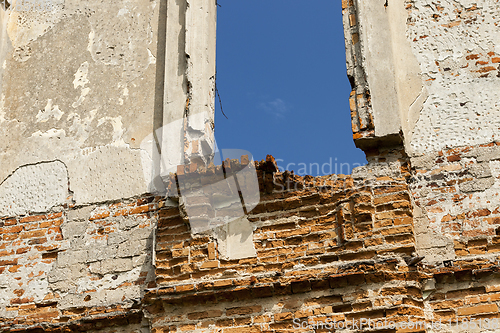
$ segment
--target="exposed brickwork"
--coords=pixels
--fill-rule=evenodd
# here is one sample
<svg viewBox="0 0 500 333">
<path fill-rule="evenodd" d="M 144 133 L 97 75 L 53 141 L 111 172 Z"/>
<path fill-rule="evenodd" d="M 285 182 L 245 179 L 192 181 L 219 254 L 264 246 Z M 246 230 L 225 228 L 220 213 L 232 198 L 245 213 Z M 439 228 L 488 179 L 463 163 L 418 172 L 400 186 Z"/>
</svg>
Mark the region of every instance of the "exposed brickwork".
<svg viewBox="0 0 500 333">
<path fill-rule="evenodd" d="M 348 67 L 348 74 L 352 89 L 349 99 L 353 137 L 355 141 L 364 138 L 371 138 L 375 135 L 373 119 L 373 113 L 371 105 L 371 98 L 369 88 L 366 79 L 366 75 L 362 61 L 359 38 L 358 19 L 355 7 L 352 0 L 342 0 L 342 9 L 344 20 L 344 27 L 350 27 L 345 29 L 346 57 L 353 67 Z"/>
<path fill-rule="evenodd" d="M 498 187 L 500 148 L 496 143 L 474 147 L 468 147 L 452 149 L 416 159 L 413 163 L 414 173 L 411 187 L 416 205 L 422 208 L 428 218 L 430 230 L 435 233 L 448 237 L 454 244 L 456 257 L 473 256 L 484 254 L 494 254 L 500 250 L 499 243 L 500 223 L 499 192 Z"/>
<path fill-rule="evenodd" d="M 50 213 L 2 219 L 0 223 L 0 276 L 6 289 L 1 293 L 2 305 L 2 316 L 0 323 L 2 329 L 22 330 L 26 327 L 36 327 L 41 324 L 45 327 L 71 327 L 71 330 L 82 331 L 104 327 L 103 320 L 107 323 L 128 322 L 131 315 L 140 326 L 142 315 L 137 307 L 142 291 L 153 277 L 150 262 L 152 243 L 151 232 L 156 220 L 156 212 L 159 201 L 153 197 L 143 197 L 138 199 L 108 204 L 83 207 L 57 207 Z"/>
<path fill-rule="evenodd" d="M 158 288 L 147 293 L 147 302 L 152 304 L 146 309 L 157 332 L 208 329 L 215 332 L 219 327 L 234 332 L 277 330 L 294 330 L 293 320 L 333 320 L 342 321 L 363 318 L 388 318 L 400 322 L 407 315 L 425 319 L 419 285 L 422 275 L 413 267 L 408 267 L 403 258 L 411 256 L 414 251 L 413 223 L 410 199 L 405 177 L 399 172 L 400 177 L 375 177 L 367 179 L 355 179 L 351 176 L 301 177 L 288 173 L 276 173 L 268 164 L 269 160 L 256 165 L 262 197 L 259 204 L 248 216 L 254 228 L 254 242 L 258 257 L 231 261 L 221 259 L 215 250 L 216 242 L 208 236 L 193 238 L 177 207 L 163 207 L 159 214 L 156 273 Z"/>
<path fill-rule="evenodd" d="M 253 240 L 257 255 L 253 258 L 230 260 L 221 257 L 218 241 L 211 233 L 192 235 L 187 215 L 173 201 L 148 196 L 126 201 L 85 207 L 60 207 L 58 212 L 3 219 L 1 277 L 23 281 L 18 288 L 13 289 L 1 323 L 4 331 L 28 330 L 67 331 L 179 332 L 200 329 L 212 332 L 222 329 L 228 332 L 296 331 L 297 323 L 333 320 L 346 323 L 362 319 L 387 320 L 396 322 L 444 320 L 459 323 L 465 318 L 492 318 L 498 314 L 498 271 L 496 257 L 476 257 L 490 253 L 494 256 L 497 239 L 495 225 L 498 202 L 490 202 L 483 207 L 464 205 L 464 220 L 448 221 L 446 207 L 458 208 L 461 201 L 484 192 L 480 180 L 498 177 L 496 169 L 497 145 L 458 149 L 437 153 L 435 159 L 413 159 L 411 170 L 399 148 L 367 152 L 371 165 L 358 169 L 350 176 L 301 177 L 288 172 L 278 173 L 272 158 L 255 164 L 262 199 L 247 217 L 254 229 Z M 419 251 L 419 234 L 416 230 L 413 204 L 424 208 L 432 225 L 449 231 L 451 223 L 458 223 L 462 229 L 446 234 L 453 238 L 457 259 L 447 263 L 448 269 L 437 263 L 411 264 L 409 260 Z M 27 288 L 38 278 L 48 279 L 49 285 L 37 299 Z M 152 226 L 155 226 L 155 270 L 150 270 L 146 254 L 152 252 Z M 211 171 L 189 166 L 181 170 L 184 177 Z M 243 163 L 233 160 L 223 165 L 236 171 L 248 163 L 244 156 Z M 475 234 L 463 233 L 466 221 L 476 221 Z M 68 278 L 78 279 L 78 289 L 62 288 L 71 282 Z M 81 283 L 85 277 L 103 284 Z M 28 268 L 33 271 L 31 279 L 25 280 Z M 138 266 L 136 278 L 131 280 L 133 268 Z M 130 287 L 135 285 L 140 292 L 134 293 Z M 113 286 L 113 279 L 124 280 Z M 37 270 L 37 265 L 46 265 L 43 270 Z M 483 168 L 485 161 L 492 168 Z"/>
<path fill-rule="evenodd" d="M 262 197 L 259 204 L 248 216 L 254 227 L 254 243 L 257 250 L 257 258 L 234 261 L 225 261 L 217 258 L 215 241 L 207 236 L 193 239 L 189 231 L 189 225 L 184 222 L 177 207 L 167 207 L 160 209 L 159 215 L 157 249 L 157 283 L 166 285 L 177 284 L 184 280 L 199 279 L 207 277 L 213 278 L 229 269 L 235 269 L 241 273 L 254 274 L 261 272 L 281 272 L 300 265 L 313 267 L 322 264 L 330 264 L 337 261 L 347 261 L 372 258 L 374 256 L 391 252 L 411 254 L 414 250 L 411 206 L 405 178 L 393 179 L 389 177 L 368 182 L 356 181 L 350 176 L 330 177 L 301 177 L 287 173 L 272 173 L 259 170 L 258 177 L 262 191 Z"/>
<path fill-rule="evenodd" d="M 140 168 L 129 174 L 138 159 L 120 161 L 126 171 L 113 175 L 88 168 L 96 178 L 79 178 L 62 162 L 20 168 L 20 179 L 30 185 L 30 174 L 43 180 L 49 174 L 60 181 L 53 189 L 25 193 L 4 197 L 14 203 L 4 215 L 38 213 L 0 218 L 0 332 L 195 332 L 226 333 L 329 332 L 327 328 L 306 328 L 302 325 L 330 321 L 359 324 L 369 319 L 402 324 L 418 320 L 421 326 L 396 329 L 365 327 L 358 331 L 389 332 L 447 331 L 422 326 L 438 321 L 457 325 L 454 331 L 464 331 L 463 321 L 498 319 L 500 300 L 500 146 L 498 142 L 498 82 L 500 58 L 494 32 L 498 24 L 498 0 L 470 3 L 466 1 L 394 1 L 366 3 L 361 0 L 342 0 L 348 76 L 353 88 L 349 98 L 354 141 L 365 153 L 369 164 L 354 170 L 352 174 L 311 177 L 279 172 L 272 156 L 255 164 L 260 200 L 251 203 L 240 188 L 252 180 L 241 176 L 232 188 L 223 182 L 251 165 L 248 156 L 204 168 L 203 149 L 211 145 L 213 124 L 206 117 L 201 127 L 185 121 L 183 127 L 194 132 L 185 138 L 183 153 L 192 164 L 179 166 L 167 184 L 168 198 L 148 194 L 115 200 L 105 199 L 142 193 Z M 229 226 L 242 210 L 249 232 L 233 231 L 236 246 L 249 246 L 252 250 L 236 256 L 228 250 Z M 79 192 L 66 187 L 66 183 L 84 179 L 93 183 Z M 209 196 L 200 195 L 207 184 L 223 204 L 217 207 Z M 37 207 L 54 207 L 44 212 L 32 204 L 54 189 L 56 193 Z M 196 99 L 187 98 L 186 108 L 174 109 L 184 113 Z M 113 161 L 109 156 L 124 156 L 119 150 L 98 161 Z M 113 191 L 100 191 L 98 182 L 105 182 Z M 123 178 L 127 184 L 112 187 Z"/>
</svg>

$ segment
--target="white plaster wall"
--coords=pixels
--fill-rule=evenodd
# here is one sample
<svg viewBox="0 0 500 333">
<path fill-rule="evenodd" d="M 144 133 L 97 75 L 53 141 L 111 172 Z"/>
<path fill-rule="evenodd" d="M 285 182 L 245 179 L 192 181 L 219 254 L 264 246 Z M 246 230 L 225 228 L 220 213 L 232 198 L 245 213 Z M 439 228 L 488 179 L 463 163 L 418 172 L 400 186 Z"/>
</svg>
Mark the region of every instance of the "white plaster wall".
<svg viewBox="0 0 500 333">
<path fill-rule="evenodd" d="M 408 14 L 405 8 L 406 0 L 391 0 L 386 5 L 384 1 L 370 1 L 356 0 L 355 5 L 355 11 L 346 11 L 350 16 L 348 20 L 344 17 L 345 33 L 353 38 L 352 43 L 359 44 L 359 55 L 355 55 L 355 62 L 362 66 L 365 77 L 355 77 L 356 85 L 363 85 L 365 79 L 370 94 L 375 134 L 375 137 L 384 137 L 390 135 L 398 134 L 402 131 L 407 142 L 411 135 L 411 131 L 422 104 L 422 96 L 426 94 L 423 88 L 419 65 L 413 53 L 405 33 Z M 353 36 L 359 36 L 359 43 Z"/>
<path fill-rule="evenodd" d="M 69 177 L 69 190 L 73 191 L 76 204 L 84 204 L 128 197 L 148 192 L 141 165 L 140 142 L 153 131 L 154 122 L 157 40 L 159 1 L 140 0 L 103 2 L 97 1 L 54 0 L 54 11 L 16 11 L 15 5 L 1 15 L 0 92 L 0 184 L 18 168 L 44 161 L 61 161 L 66 166 Z M 18 178 L 19 186 L 28 186 Z M 0 215 L 15 212 L 0 211 Z M 0 207 L 7 203 L 0 200 Z"/>
<path fill-rule="evenodd" d="M 0 216 L 9 216 L 24 215 L 30 212 L 46 212 L 52 207 L 64 204 L 68 197 L 68 175 L 66 167 L 60 160 L 55 162 L 43 163 L 25 166 L 17 170 L 0 185 Z"/>
<path fill-rule="evenodd" d="M 422 77 L 429 95 L 423 106 L 415 126 L 409 148 L 411 154 L 418 155 L 431 151 L 441 150 L 446 147 L 469 146 L 500 140 L 500 79 L 496 57 L 500 57 L 500 4 L 498 0 L 473 1 L 469 0 L 443 0 L 438 2 L 424 1 L 413 1 L 409 10 L 409 20 L 407 26 L 407 38 L 411 44 L 412 50 L 419 63 Z"/>
<path fill-rule="evenodd" d="M 213 152 L 214 143 L 213 132 L 215 69 L 216 5 L 214 0 L 153 1 L 141 0 L 103 2 L 99 1 L 55 0 L 53 12 L 16 11 L 14 6 L 1 15 L 0 88 L 0 170 L 0 183 L 20 167 L 42 161 L 62 161 L 66 166 L 69 176 L 69 188 L 77 205 L 116 200 L 156 190 L 162 186 L 151 186 L 152 179 L 158 184 L 160 170 L 167 174 L 183 161 L 205 162 Z"/>
</svg>

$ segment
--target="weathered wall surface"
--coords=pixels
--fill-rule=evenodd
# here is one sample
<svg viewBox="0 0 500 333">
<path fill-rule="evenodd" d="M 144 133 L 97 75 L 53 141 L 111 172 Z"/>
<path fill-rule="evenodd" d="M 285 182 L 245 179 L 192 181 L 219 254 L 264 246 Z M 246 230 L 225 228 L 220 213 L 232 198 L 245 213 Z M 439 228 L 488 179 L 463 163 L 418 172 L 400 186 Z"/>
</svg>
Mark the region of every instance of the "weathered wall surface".
<svg viewBox="0 0 500 333">
<path fill-rule="evenodd" d="M 56 1 L 45 1 L 53 6 L 32 8 L 27 2 L 12 2 L 8 10 L 0 9 L 0 180 L 0 313 L 2 330 L 41 325 L 63 326 L 71 330 L 88 331 L 118 325 L 128 332 L 147 330 L 140 307 L 144 289 L 154 278 L 152 263 L 157 209 L 166 201 L 144 193 L 164 191 L 160 173 L 173 171 L 161 164 L 171 158 L 175 167 L 189 157 L 201 161 L 210 156 L 214 142 L 213 135 L 216 5 L 215 1 L 116 1 L 105 4 L 99 1 Z"/>
<path fill-rule="evenodd" d="M 382 1 L 366 1 L 344 0 L 343 4 L 348 70 L 355 88 L 351 96 L 354 137 L 362 146 L 364 137 L 387 139 L 401 132 L 407 153 L 411 156 L 424 154 L 429 151 L 439 151 L 447 147 L 470 146 L 492 142 L 498 140 L 498 120 L 495 112 L 498 108 L 499 63 L 500 59 L 498 55 L 499 36 L 496 32 L 498 24 L 498 1 L 441 1 L 437 2 L 393 0 L 386 3 Z"/>
<path fill-rule="evenodd" d="M 500 302 L 500 153 L 496 115 L 498 104 L 498 1 L 376 1 L 342 0 L 349 74 L 353 87 L 350 100 L 354 140 L 366 153 L 369 164 L 346 176 L 304 177 L 279 172 L 272 157 L 256 164 L 260 203 L 241 219 L 201 231 L 199 225 L 246 202 L 238 186 L 217 192 L 217 204 L 198 194 L 169 198 L 144 193 L 149 190 L 181 192 L 182 183 L 196 189 L 232 177 L 250 163 L 248 156 L 205 167 L 213 142 L 213 95 L 215 35 L 215 1 L 145 1 L 111 3 L 106 14 L 97 2 L 56 4 L 54 12 L 38 14 L 10 11 L 0 13 L 2 29 L 0 104 L 1 157 L 0 204 L 0 330 L 7 332 L 265 332 L 326 331 L 295 326 L 330 320 L 343 323 L 364 321 L 431 324 L 439 320 L 448 327 L 372 328 L 377 332 L 464 332 L 463 321 L 482 319 L 480 331 L 499 331 L 500 322 L 487 327 L 485 320 L 498 318 Z"/>
<path fill-rule="evenodd" d="M 386 3 L 354 1 L 344 1 L 343 6 L 348 54 L 348 73 L 353 76 L 355 93 L 351 96 L 354 136 L 361 146 L 367 146 L 366 142 L 375 142 L 371 145 L 391 145 L 391 135 L 400 135 L 414 170 L 411 186 L 421 233 L 422 252 L 428 247 L 435 248 L 437 243 L 444 250 L 438 254 L 433 251 L 434 261 L 454 258 L 453 241 L 466 243 L 473 233 L 478 236 L 489 228 L 478 220 L 477 212 L 485 209 L 494 214 L 497 203 L 496 143 L 498 132 L 497 120 L 499 75 L 498 34 L 493 32 L 498 24 L 499 7 L 497 1 L 485 1 L 480 4 L 470 1 L 442 1 L 430 4 L 426 1 L 390 1 Z M 365 113 L 373 117 L 372 131 L 358 126 Z M 459 217 L 453 231 L 445 226 L 446 215 Z M 369 105 L 365 103 L 361 90 L 370 91 Z M 385 122 L 386 117 L 392 118 L 392 122 Z"/>
<path fill-rule="evenodd" d="M 497 32 L 500 21 L 499 14 L 499 2 L 494 0 L 478 1 L 441 1 L 432 5 L 422 1 L 410 2 L 407 7 L 408 15 L 407 37 L 410 42 L 412 50 L 420 66 L 420 75 L 425 84 L 429 96 L 425 102 L 416 123 L 408 150 L 415 155 L 422 154 L 428 151 L 439 151 L 447 147 L 470 146 L 488 143 L 499 140 L 499 130 L 498 108 L 500 81 L 499 65 L 500 61 L 500 36 Z"/>
<path fill-rule="evenodd" d="M 17 170 L 36 163 L 58 161 L 64 164 L 74 201 L 79 205 L 131 197 L 145 193 L 163 191 L 162 187 L 153 185 L 161 175 L 167 175 L 186 159 L 204 162 L 211 156 L 214 145 L 213 130 L 215 74 L 215 46 L 216 6 L 213 0 L 194 1 L 157 1 L 135 0 L 130 2 L 117 1 L 105 5 L 98 1 L 53 1 L 51 9 L 39 10 L 13 4 L 7 11 L 2 10 L 0 21 L 2 27 L 0 61 L 0 134 L 2 138 L 0 146 L 0 184 Z M 10 201 L 2 201 L 0 205 L 10 205 Z M 21 203 L 23 198 L 11 198 Z M 29 182 L 25 178 L 17 182 Z M 36 198 L 41 193 L 32 193 Z"/>
<path fill-rule="evenodd" d="M 499 128 L 497 124 L 499 72 L 498 44 L 498 20 L 500 9 L 498 1 L 379 1 L 369 2 L 345 0 L 343 4 L 348 66 L 348 74 L 352 77 L 351 112 L 353 116 L 353 132 L 357 145 L 364 148 L 370 162 L 384 161 L 397 133 L 403 143 L 410 167 L 408 183 L 411 196 L 416 253 L 424 258 L 422 268 L 429 279 L 423 287 L 423 298 L 427 319 L 457 321 L 475 319 L 496 318 L 498 311 L 496 293 L 498 289 L 498 238 L 499 207 L 498 138 Z M 481 331 L 498 331 L 498 326 L 489 328 L 481 327 Z M 380 121 L 387 117 L 394 117 L 386 123 Z M 465 326 L 447 330 L 461 331 Z"/>
<path fill-rule="evenodd" d="M 298 331 L 296 324 L 331 321 L 344 323 L 363 320 L 388 321 L 401 324 L 411 320 L 429 324 L 433 320 L 452 321 L 453 325 L 472 318 L 495 318 L 498 314 L 499 271 L 494 254 L 497 236 L 481 232 L 482 240 L 472 239 L 464 244 L 453 244 L 458 256 L 445 267 L 440 263 L 420 262 L 410 262 L 423 247 L 419 238 L 419 220 L 412 205 L 413 197 L 419 199 L 410 186 L 412 176 L 405 160 L 383 151 L 377 155 L 391 161 L 383 162 L 374 160 L 367 166 L 356 169 L 352 176 L 298 177 L 289 173 L 277 173 L 272 159 L 257 163 L 261 202 L 248 216 L 253 232 L 251 240 L 256 255 L 242 259 L 227 259 L 219 249 L 227 245 L 217 237 L 216 229 L 196 236 L 191 233 L 190 222 L 174 202 L 148 196 L 109 205 L 74 207 L 71 202 L 46 214 L 2 220 L 1 276 L 8 282 L 2 289 L 2 330 L 7 331 L 22 331 L 169 332 L 251 332 Z M 459 182 L 468 188 L 492 175 L 485 175 Z M 485 224 L 494 223 L 485 212 L 473 215 Z M 444 185 L 436 186 L 436 193 L 451 193 Z M 248 245 L 247 240 L 234 238 L 235 244 Z M 231 160 L 230 168 L 238 169 L 239 161 Z M 197 177 L 196 168 L 187 168 Z M 464 232 L 463 237 L 476 237 Z"/>
<path fill-rule="evenodd" d="M 408 288 L 414 288 L 418 299 L 418 278 L 408 273 L 408 266 L 402 258 L 415 252 L 410 198 L 405 178 L 405 165 L 398 162 L 358 169 L 353 176 L 298 177 L 288 173 L 280 174 L 264 160 L 257 168 L 262 197 L 259 205 L 248 215 L 253 231 L 253 245 L 257 251 L 254 257 L 236 260 L 226 260 L 218 251 L 221 245 L 213 234 L 202 235 L 194 238 L 177 207 L 165 207 L 160 210 L 157 235 L 156 272 L 157 289 L 151 290 L 146 297 L 151 306 L 146 307 L 147 316 L 152 318 L 152 326 L 156 332 L 202 330 L 213 333 L 220 329 L 230 332 L 293 331 L 293 319 L 300 321 L 334 319 L 341 321 L 362 318 L 399 317 L 396 305 L 407 296 L 389 297 Z M 421 304 L 410 295 L 408 299 L 410 313 L 422 318 Z M 232 160 L 230 168 L 238 168 L 238 161 Z"/>
<path fill-rule="evenodd" d="M 417 237 L 417 242 L 423 252 L 430 251 L 436 261 L 440 260 L 451 260 L 462 257 L 475 257 L 479 255 L 494 258 L 499 249 L 497 236 L 500 219 L 499 196 L 500 182 L 499 165 L 499 148 L 496 143 L 472 148 L 466 147 L 453 149 L 427 155 L 413 161 L 413 166 L 415 170 L 412 187 L 414 200 L 419 212 L 422 216 L 420 225 L 421 237 Z M 440 246 L 444 250 L 436 257 L 436 251 Z"/>
<path fill-rule="evenodd" d="M 153 130 L 155 86 L 159 2 L 138 0 L 124 3 L 118 2 L 107 4 L 105 9 L 100 1 L 55 1 L 52 11 L 18 10 L 13 6 L 2 14 L 2 52 L 0 62 L 2 66 L 2 79 L 0 89 L 0 137 L 1 182 L 16 171 L 19 175 L 26 165 L 58 160 L 64 164 L 76 204 L 83 204 L 134 196 L 145 192 L 147 188 L 142 172 L 139 145 L 143 138 Z M 2 206 L 10 203 L 2 200 Z M 29 181 L 21 178 L 18 182 Z"/>
<path fill-rule="evenodd" d="M 152 197 L 145 197 L 132 200 L 123 200 L 114 204 L 77 207 L 70 201 L 42 215 L 33 215 L 3 219 L 1 223 L 0 268 L 1 281 L 0 288 L 0 328 L 6 329 L 18 326 L 25 327 L 43 323 L 51 323 L 55 325 L 91 317 L 134 315 L 148 283 L 154 281 L 154 273 L 152 259 L 156 213 L 159 203 Z"/>
</svg>

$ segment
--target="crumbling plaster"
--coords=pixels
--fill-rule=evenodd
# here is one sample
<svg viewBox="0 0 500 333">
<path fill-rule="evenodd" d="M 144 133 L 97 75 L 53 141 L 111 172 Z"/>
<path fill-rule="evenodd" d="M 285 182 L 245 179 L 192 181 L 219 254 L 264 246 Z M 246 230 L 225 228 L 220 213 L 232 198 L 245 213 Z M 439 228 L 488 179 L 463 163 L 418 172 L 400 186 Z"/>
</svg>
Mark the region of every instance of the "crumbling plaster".
<svg viewBox="0 0 500 333">
<path fill-rule="evenodd" d="M 413 136 L 407 150 L 413 155 L 419 155 L 431 151 L 437 151 L 447 147 L 470 146 L 499 140 L 500 118 L 498 112 L 500 96 L 500 84 L 498 68 L 500 49 L 500 35 L 497 30 L 500 19 L 498 12 L 499 1 L 493 0 L 477 1 L 467 0 L 442 0 L 435 3 L 420 1 L 411 1 L 408 6 L 407 38 L 411 45 L 412 51 L 419 63 L 422 78 L 428 91 L 429 97 L 424 104 L 415 127 Z"/>
<path fill-rule="evenodd" d="M 167 48 L 165 57 L 170 60 L 165 65 L 162 129 L 158 132 L 158 139 L 161 149 L 162 162 L 159 170 L 154 173 L 167 178 L 170 172 L 175 172 L 178 165 L 182 165 L 189 162 L 206 163 L 212 156 L 215 150 L 214 127 L 215 101 L 215 87 L 216 25 L 217 7 L 214 0 L 167 0 L 167 27 L 165 32 Z"/>
<path fill-rule="evenodd" d="M 3 139 L 0 144 L 1 182 L 22 166 L 45 161 L 60 160 L 66 165 L 75 202 L 81 204 L 130 197 L 148 191 L 143 176 L 139 147 L 142 139 L 152 132 L 155 93 L 156 59 L 157 50 L 158 1 L 136 0 L 106 4 L 105 11 L 100 1 L 62 1 L 54 3 L 55 10 L 51 12 L 18 12 L 13 9 L 2 13 L 2 52 L 0 56 L 2 67 L 0 93 L 0 135 Z"/>
<path fill-rule="evenodd" d="M 347 36 L 351 37 L 347 44 L 358 44 L 356 53 L 348 47 L 348 72 L 352 73 L 356 63 L 363 69 L 354 77 L 357 86 L 365 84 L 369 92 L 374 126 L 374 137 L 381 138 L 401 132 L 408 155 L 416 156 L 454 146 L 470 146 L 498 140 L 499 119 L 497 114 L 499 91 L 500 36 L 498 32 L 498 1 L 492 0 L 479 2 L 467 0 L 459 1 L 446 0 L 433 3 L 422 1 L 391 0 L 389 1 L 354 1 L 355 12 L 343 18 Z"/>
<path fill-rule="evenodd" d="M 412 53 L 419 63 L 420 75 L 425 85 L 426 97 L 410 130 L 410 136 L 405 137 L 406 151 L 414 168 L 430 171 L 430 177 L 416 176 L 412 185 L 415 192 L 415 199 L 418 204 L 414 204 L 416 241 L 418 252 L 432 262 L 456 259 L 455 248 L 462 236 L 491 231 L 492 226 L 485 220 L 473 221 L 474 210 L 495 211 L 498 204 L 498 167 L 496 159 L 496 147 L 481 150 L 473 149 L 462 156 L 447 158 L 449 162 L 447 166 L 437 166 L 438 155 L 451 147 L 467 147 L 498 141 L 499 125 L 498 107 L 500 82 L 498 78 L 498 72 L 500 36 L 498 32 L 498 1 L 474 1 L 462 0 L 431 3 L 420 1 L 407 2 L 406 8 L 408 15 L 406 34 Z M 430 190 L 433 178 L 438 179 L 439 172 L 447 172 L 446 180 L 451 184 L 460 172 L 470 175 L 471 180 L 457 183 L 449 189 L 449 195 L 444 188 L 441 195 Z M 448 221 L 454 216 L 465 217 L 454 226 Z M 439 207 L 428 207 L 431 202 L 439 202 Z"/>
<path fill-rule="evenodd" d="M 52 207 L 61 205 L 65 203 L 69 195 L 68 188 L 68 176 L 66 167 L 61 161 L 55 161 L 54 162 L 42 163 L 22 167 L 17 170 L 0 185 L 0 200 L 3 204 L 0 207 L 0 216 L 12 216 L 25 215 L 30 212 L 45 212 L 51 209 Z"/>
<path fill-rule="evenodd" d="M 409 182 L 414 194 L 413 203 L 417 250 L 429 263 L 455 259 L 456 242 L 464 235 L 471 235 L 478 232 L 491 232 L 492 228 L 487 221 L 470 221 L 474 209 L 494 212 L 498 199 L 498 175 L 496 171 L 497 149 L 492 142 L 498 141 L 499 119 L 498 113 L 500 65 L 498 26 L 499 22 L 498 1 L 449 0 L 432 2 L 422 0 L 350 1 L 345 0 L 343 4 L 347 51 L 347 69 L 354 82 L 351 104 L 354 136 L 358 146 L 378 147 L 395 145 L 395 141 L 388 138 L 401 134 L 406 154 L 410 157 L 410 164 L 416 173 Z M 366 112 L 373 118 L 373 127 L 360 125 L 368 119 Z M 436 193 L 432 186 L 450 186 Z M 457 224 L 450 227 L 449 217 L 457 218 Z M 491 144 L 489 148 L 475 149 L 482 144 Z M 451 148 L 466 150 L 454 153 Z M 469 153 L 466 149 L 476 146 Z M 442 158 L 444 150 L 448 156 Z"/>
<path fill-rule="evenodd" d="M 105 11 L 100 2 L 55 1 L 53 11 L 16 11 L 16 5 L 2 13 L 2 77 L 0 88 L 0 136 L 5 138 L 0 145 L 0 181 L 25 165 L 46 161 L 61 160 L 66 166 L 74 202 L 79 205 L 131 197 L 144 193 L 162 191 L 160 175 L 166 176 L 180 165 L 191 162 L 205 163 L 212 157 L 215 144 L 213 135 L 214 117 L 216 10 L 214 0 L 192 1 L 157 1 L 135 0 L 106 4 Z"/>
<path fill-rule="evenodd" d="M 107 205 L 90 205 L 68 211 L 61 211 L 61 206 L 56 208 L 59 212 L 39 217 L 30 217 L 23 220 L 21 229 L 16 225 L 10 228 L 19 228 L 19 238 L 13 243 L 6 256 L 7 260 L 15 260 L 15 264 L 3 271 L 0 283 L 0 317 L 5 318 L 12 318 L 18 315 L 18 311 L 9 311 L 9 306 L 15 303 L 31 302 L 42 303 L 57 300 L 59 309 L 69 309 L 84 306 L 110 306 L 118 304 L 126 308 L 138 303 L 143 295 L 145 283 L 154 280 L 154 272 L 152 260 L 155 221 L 146 214 L 129 215 L 135 202 L 124 200 L 122 204 L 115 204 L 110 211 Z M 110 217 L 104 222 L 100 219 Z M 17 256 L 12 259 L 14 252 Z"/>
<path fill-rule="evenodd" d="M 364 77 L 358 75 L 354 78 L 356 85 L 367 85 L 371 99 L 375 137 L 382 138 L 391 135 L 396 135 L 402 132 L 405 139 L 410 138 L 413 127 L 426 94 L 420 75 L 420 69 L 408 41 L 405 37 L 406 23 L 408 15 L 405 9 L 405 0 L 396 0 L 388 1 L 387 5 L 382 1 L 364 1 L 356 0 L 355 4 L 356 12 L 350 15 L 349 20 L 343 19 L 347 36 L 351 36 L 352 40 L 347 43 L 359 44 L 358 54 L 348 54 L 348 73 L 356 64 L 362 66 Z M 351 33 L 351 27 L 355 27 L 355 32 Z M 352 53 L 348 46 L 348 53 Z"/>
</svg>

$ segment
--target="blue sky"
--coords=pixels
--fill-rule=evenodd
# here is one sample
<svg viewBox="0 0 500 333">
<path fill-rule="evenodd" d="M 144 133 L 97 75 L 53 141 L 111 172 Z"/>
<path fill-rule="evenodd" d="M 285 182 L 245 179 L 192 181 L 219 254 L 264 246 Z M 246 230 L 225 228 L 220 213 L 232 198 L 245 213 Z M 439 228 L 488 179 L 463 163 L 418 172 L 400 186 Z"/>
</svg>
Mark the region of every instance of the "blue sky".
<svg viewBox="0 0 500 333">
<path fill-rule="evenodd" d="M 346 75 L 345 54 L 340 1 L 332 0 L 301 1 L 297 0 L 217 0 L 221 6 L 218 10 L 217 55 L 217 85 L 227 119 L 221 113 L 217 99 L 215 134 L 219 149 L 245 149 L 252 153 L 256 160 L 264 159 L 267 154 L 273 155 L 278 161 L 278 165 L 301 174 L 312 174 L 349 173 L 349 165 L 366 163 L 364 153 L 355 147 L 352 138 L 349 105 L 350 86 Z"/>
</svg>

